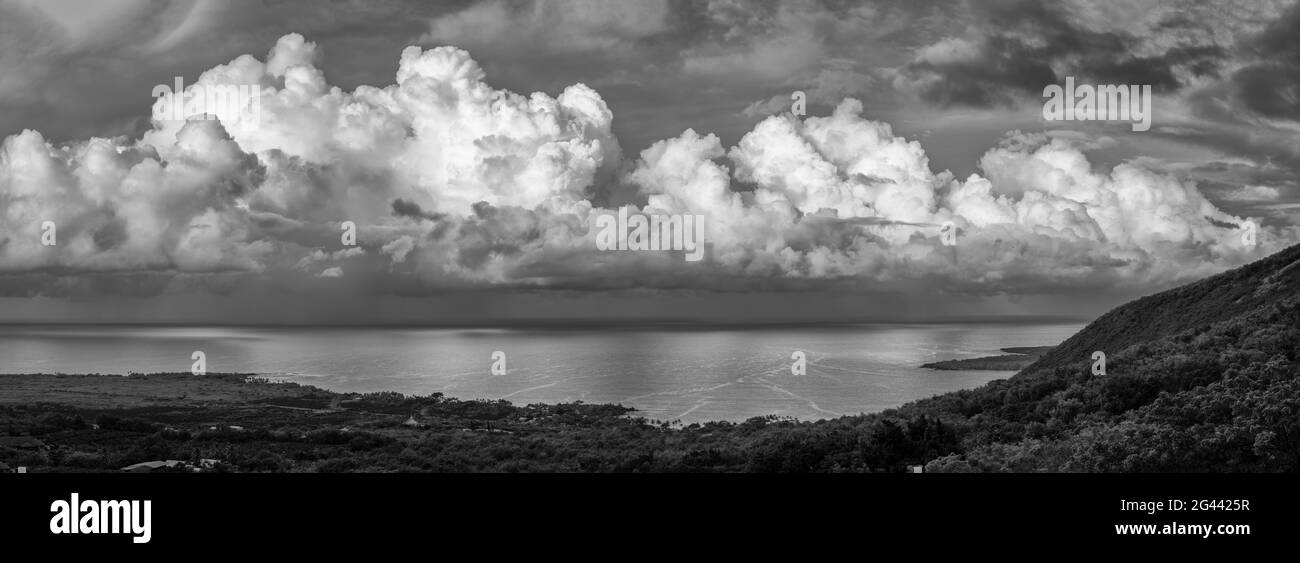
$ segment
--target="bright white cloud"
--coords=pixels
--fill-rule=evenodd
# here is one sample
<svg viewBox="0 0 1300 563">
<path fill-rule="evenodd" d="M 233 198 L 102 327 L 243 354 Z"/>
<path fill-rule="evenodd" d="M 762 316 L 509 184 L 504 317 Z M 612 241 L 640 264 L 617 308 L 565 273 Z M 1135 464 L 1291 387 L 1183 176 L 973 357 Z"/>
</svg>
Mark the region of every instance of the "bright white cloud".
<svg viewBox="0 0 1300 563">
<path fill-rule="evenodd" d="M 913 283 L 964 291 L 1024 293 L 1076 286 L 1137 287 L 1187 280 L 1246 262 L 1298 239 L 1295 230 L 1261 229 L 1258 248 L 1245 248 L 1234 227 L 1247 219 L 1219 211 L 1191 183 L 1130 163 L 1100 172 L 1086 159 L 1087 140 L 1016 134 L 981 159 L 982 173 L 962 181 L 932 170 L 922 145 L 895 136 L 890 125 L 865 119 L 860 101 L 845 99 L 830 116 L 797 119 L 787 114 L 766 118 L 729 150 L 716 137 L 690 131 L 654 144 L 635 159 L 626 161 L 612 132 L 613 115 L 597 91 L 575 84 L 554 97 L 539 93 L 525 96 L 491 87 L 482 68 L 465 51 L 449 47 L 404 49 L 393 85 L 344 91 L 325 83 L 315 46 L 298 35 L 281 37 L 264 62 L 246 55 L 203 73 L 192 88 L 221 84 L 255 84 L 261 88 L 260 116 L 244 110 L 215 121 L 160 122 L 139 141 L 96 139 L 56 147 L 31 130 L 8 138 L 0 148 L 0 272 L 105 271 L 249 272 L 253 275 L 401 280 L 401 287 L 467 287 L 502 284 L 548 287 L 781 287 L 820 281 L 869 288 L 878 283 Z M 657 253 L 599 253 L 589 228 L 595 194 L 614 185 L 634 189 L 642 210 L 706 215 L 708 254 L 706 261 L 689 265 Z M 950 220 L 961 230 L 957 247 L 942 246 L 937 228 Z M 58 246 L 41 246 L 40 224 L 48 220 L 58 224 Z M 340 246 L 342 222 L 356 223 L 358 248 Z"/>
</svg>

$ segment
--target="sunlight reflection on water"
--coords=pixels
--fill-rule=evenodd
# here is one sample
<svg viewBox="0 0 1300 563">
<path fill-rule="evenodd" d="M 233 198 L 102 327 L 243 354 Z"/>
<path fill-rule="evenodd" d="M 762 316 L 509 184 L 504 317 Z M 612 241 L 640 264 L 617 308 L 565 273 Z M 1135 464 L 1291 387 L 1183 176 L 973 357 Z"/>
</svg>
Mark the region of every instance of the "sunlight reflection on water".
<svg viewBox="0 0 1300 563">
<path fill-rule="evenodd" d="M 81 326 L 0 327 L 0 373 L 55 372 L 72 373 L 189 372 L 193 350 L 205 351 L 208 372 L 251 372 L 339 391 L 395 391 L 411 394 L 441 392 L 460 398 L 503 398 L 518 404 L 572 401 L 623 403 L 656 420 L 738 420 L 770 414 L 810 419 L 879 411 L 943 392 L 976 387 L 1011 372 L 935 371 L 918 368 L 925 362 L 996 355 L 1001 347 L 1056 345 L 1081 328 L 1079 324 L 938 324 L 934 325 L 863 325 L 847 327 L 744 330 L 625 329 L 605 330 L 369 328 L 296 329 L 292 328 Z M 801 349 L 807 356 L 807 376 L 790 375 L 791 352 Z M 503 375 L 490 375 L 491 353 L 496 350 L 506 351 L 508 372 Z"/>
</svg>

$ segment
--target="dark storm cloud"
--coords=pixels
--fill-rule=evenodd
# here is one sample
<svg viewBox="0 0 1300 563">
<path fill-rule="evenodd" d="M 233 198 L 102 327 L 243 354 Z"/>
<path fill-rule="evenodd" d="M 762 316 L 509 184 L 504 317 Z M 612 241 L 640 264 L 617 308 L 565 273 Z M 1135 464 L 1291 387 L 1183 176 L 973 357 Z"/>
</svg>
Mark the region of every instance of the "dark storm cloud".
<svg viewBox="0 0 1300 563">
<path fill-rule="evenodd" d="M 444 215 L 426 212 L 417 203 L 399 198 L 392 200 L 392 208 L 394 215 L 398 216 L 432 221 L 436 221 L 444 217 Z"/>
<path fill-rule="evenodd" d="M 1261 170 L 1276 171 L 1280 168 L 1289 178 L 1267 184 L 1279 186 L 1284 200 L 1300 199 L 1294 179 L 1300 175 L 1300 148 L 1295 131 L 1300 119 L 1300 59 L 1300 40 L 1296 32 L 1300 22 L 1300 1 L 1273 10 L 1265 4 L 1258 5 L 1259 13 L 1250 18 L 1252 25 L 1246 26 L 1231 35 L 1232 41 L 1226 48 L 1232 62 L 1231 70 L 1186 92 L 1184 100 L 1195 119 L 1165 133 L 1187 141 L 1251 160 Z M 1202 26 L 1219 23 L 1201 21 Z"/>
<path fill-rule="evenodd" d="M 1171 42 L 1148 54 L 1140 53 L 1155 44 L 1151 37 L 1118 27 L 1114 29 L 1093 29 L 1070 10 L 1067 4 L 1034 0 L 1000 0 L 989 2 L 968 2 L 963 5 L 973 19 L 973 33 L 944 40 L 919 51 L 917 57 L 900 69 L 899 88 L 914 90 L 921 99 L 940 106 L 968 106 L 979 107 L 1012 106 L 1025 98 L 1040 99 L 1043 88 L 1071 76 L 1099 83 L 1148 84 L 1157 92 L 1173 91 L 1185 86 L 1190 77 L 1215 74 L 1228 54 L 1220 45 Z M 1184 20 L 1184 15 L 1176 14 L 1155 23 L 1158 32 L 1169 37 L 1178 37 L 1187 26 L 1198 24 Z"/>
<path fill-rule="evenodd" d="M 1010 106 L 1020 99 L 1041 92 L 1042 85 L 1056 83 L 1056 75 L 1050 66 L 1027 55 L 1025 46 L 1016 41 L 998 37 L 985 39 L 974 58 L 958 61 L 938 61 L 922 60 L 911 63 L 903 68 L 904 75 L 933 77 L 933 79 L 915 86 L 921 99 L 939 106 L 966 106 L 981 107 Z"/>
<path fill-rule="evenodd" d="M 1204 162 L 1207 148 L 1215 153 L 1209 157 L 1243 161 L 1247 169 L 1280 171 L 1287 179 L 1260 182 L 1238 169 L 1231 176 L 1217 175 L 1208 194 L 1234 212 L 1264 212 L 1263 204 L 1249 206 L 1240 195 L 1258 189 L 1277 189 L 1279 205 L 1288 205 L 1300 198 L 1294 178 L 1300 171 L 1300 144 L 1295 143 L 1300 108 L 1300 3 L 1291 1 L 1231 2 L 1122 0 L 1102 3 L 1010 0 L 961 3 L 962 14 L 972 22 L 968 27 L 948 28 L 941 38 L 919 48 L 907 63 L 899 67 L 893 81 L 895 88 L 931 107 L 1038 113 L 1045 85 L 1063 83 L 1066 76 L 1097 84 L 1152 84 L 1156 119 L 1148 137 L 1169 148 L 1166 158 Z M 1269 215 L 1289 223 L 1295 218 L 1273 210 Z M 1128 158 L 1143 157 L 1143 148 L 1131 149 Z"/>
<path fill-rule="evenodd" d="M 1245 108 L 1263 117 L 1291 120 L 1300 120 L 1300 2 L 1288 10 L 1257 37 L 1246 43 L 1246 52 L 1253 56 L 1252 64 L 1234 72 L 1231 78 L 1235 96 Z"/>
</svg>

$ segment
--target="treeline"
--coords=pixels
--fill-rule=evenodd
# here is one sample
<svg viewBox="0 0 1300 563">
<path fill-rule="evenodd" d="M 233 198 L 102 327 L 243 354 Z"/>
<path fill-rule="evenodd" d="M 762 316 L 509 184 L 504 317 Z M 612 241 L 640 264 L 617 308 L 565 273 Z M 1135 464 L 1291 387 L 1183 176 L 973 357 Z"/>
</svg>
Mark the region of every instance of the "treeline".
<svg viewBox="0 0 1300 563">
<path fill-rule="evenodd" d="M 913 416 L 952 416 L 961 418 L 962 448 L 927 464 L 928 471 L 1056 471 L 1183 472 L 1300 471 L 1300 367 L 1296 364 L 1300 345 L 1300 300 L 1290 299 L 1235 319 L 1132 347 L 1110 358 L 1106 376 L 1091 376 L 1087 357 L 1073 366 L 1034 371 L 972 391 L 951 394 L 910 405 L 900 412 Z"/>
</svg>

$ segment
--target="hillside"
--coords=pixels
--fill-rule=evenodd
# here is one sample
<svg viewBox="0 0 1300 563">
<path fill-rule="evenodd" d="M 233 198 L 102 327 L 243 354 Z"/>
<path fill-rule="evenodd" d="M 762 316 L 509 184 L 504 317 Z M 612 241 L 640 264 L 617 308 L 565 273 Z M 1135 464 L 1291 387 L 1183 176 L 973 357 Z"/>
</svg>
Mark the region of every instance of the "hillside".
<svg viewBox="0 0 1300 563">
<path fill-rule="evenodd" d="M 1142 298 L 1112 310 L 1026 368 L 1025 372 L 1070 365 L 1098 350 L 1113 354 L 1139 343 L 1151 341 L 1197 327 L 1203 327 L 1237 317 L 1277 301 L 1294 298 L 1300 294 L 1300 244 L 1251 264 L 1174 289 Z"/>
<path fill-rule="evenodd" d="M 927 469 L 941 471 L 1300 471 L 1300 264 L 1299 245 L 1236 270 L 1126 304 L 1106 314 L 1012 378 L 974 390 L 951 393 L 911 404 L 884 416 L 906 419 L 936 417 L 960 427 L 961 444 L 952 454 L 930 462 Z M 1107 373 L 1098 377 L 1091 374 L 1091 353 L 1097 349 L 1108 353 Z"/>
</svg>

